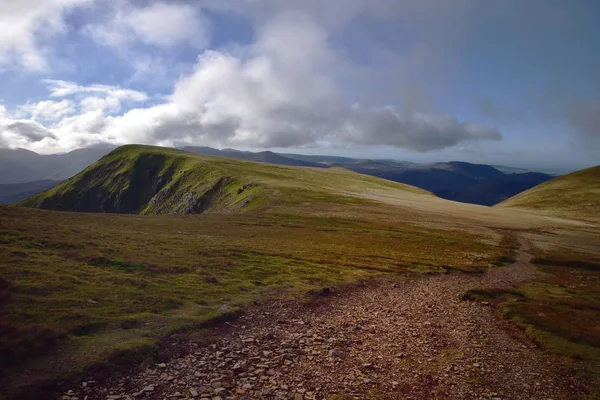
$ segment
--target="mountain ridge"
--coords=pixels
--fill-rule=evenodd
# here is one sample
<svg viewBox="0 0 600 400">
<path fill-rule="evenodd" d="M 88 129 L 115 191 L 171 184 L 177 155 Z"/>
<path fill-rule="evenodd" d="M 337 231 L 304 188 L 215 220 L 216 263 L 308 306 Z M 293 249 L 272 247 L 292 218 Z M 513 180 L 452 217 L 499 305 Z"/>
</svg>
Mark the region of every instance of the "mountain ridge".
<svg viewBox="0 0 600 400">
<path fill-rule="evenodd" d="M 355 159 L 344 157 L 316 155 L 317 156 L 282 153 L 271 153 L 307 163 L 310 165 L 294 164 L 298 166 L 328 167 L 337 166 L 351 170 L 356 172 L 418 187 L 431 192 L 442 198 L 461 202 L 491 206 L 525 190 L 551 179 L 552 175 L 536 172 L 514 173 L 504 173 L 493 166 L 482 164 L 476 164 L 460 161 L 456 161 L 421 164 L 390 160 Z M 219 155 L 227 157 L 265 162 L 277 163 L 276 161 L 260 159 L 259 153 L 245 152 L 229 149 L 219 150 L 207 147 L 200 147 L 193 150 L 200 154 Z"/>
<path fill-rule="evenodd" d="M 431 192 L 442 198 L 456 201 L 490 206 L 498 203 L 518 193 L 551 179 L 552 175 L 530 172 L 506 173 L 493 166 L 456 161 L 420 164 L 402 161 L 361 159 L 335 156 L 287 154 L 269 151 L 255 152 L 226 149 L 221 150 L 204 146 L 186 146 L 181 149 L 203 155 L 223 157 L 279 165 L 320 168 L 342 167 L 356 172 L 418 187 Z M 29 187 L 36 188 L 40 187 L 34 182 L 44 180 L 63 180 L 68 179 L 105 155 L 112 147 L 96 146 L 97 147 L 78 149 L 66 154 L 42 155 L 28 151 L 0 149 L 0 199 L 12 202 L 18 201 L 33 193 L 25 190 L 22 195 L 13 196 L 12 187 L 3 187 L 2 184 L 30 183 Z"/>
<path fill-rule="evenodd" d="M 21 201 L 18 205 L 62 211 L 156 214 L 240 213 L 278 206 L 290 206 L 320 202 L 341 204 L 359 201 L 360 194 L 371 187 L 375 190 L 407 193 L 432 196 L 430 193 L 418 188 L 358 174 L 341 168 L 300 168 L 201 155 L 176 149 L 137 145 L 127 145 L 116 149 L 82 172 L 51 189 Z"/>
</svg>

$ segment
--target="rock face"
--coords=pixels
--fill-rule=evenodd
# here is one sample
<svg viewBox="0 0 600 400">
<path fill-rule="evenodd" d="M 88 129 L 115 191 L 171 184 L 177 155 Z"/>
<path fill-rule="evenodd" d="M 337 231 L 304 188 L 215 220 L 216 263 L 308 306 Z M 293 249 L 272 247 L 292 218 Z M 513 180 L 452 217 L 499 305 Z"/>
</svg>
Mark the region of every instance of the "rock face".
<svg viewBox="0 0 600 400">
<path fill-rule="evenodd" d="M 208 343 L 187 342 L 179 345 L 184 354 L 133 375 L 114 378 L 103 384 L 72 390 L 70 397 L 104 400 L 109 396 L 135 397 L 151 399 L 326 399 L 335 398 L 366 399 L 520 399 L 577 398 L 583 386 L 562 370 L 556 360 L 538 350 L 521 334 L 505 331 L 503 323 L 497 320 L 492 308 L 476 302 L 460 301 L 460 295 L 472 287 L 503 287 L 534 277 L 537 271 L 520 256 L 517 264 L 494 270 L 483 277 L 452 275 L 408 279 L 369 285 L 323 298 L 311 306 L 290 302 L 259 305 L 235 321 L 216 327 Z M 145 391 L 147 385 L 153 385 L 154 391 Z"/>
<path fill-rule="evenodd" d="M 252 182 L 240 182 L 223 171 L 203 164 L 188 153 L 172 150 L 141 146 L 124 146 L 103 157 L 100 161 L 68 180 L 49 190 L 22 201 L 20 205 L 63 211 L 114 213 L 165 214 L 170 213 L 188 214 L 210 212 L 238 212 L 260 196 L 260 187 Z"/>
</svg>

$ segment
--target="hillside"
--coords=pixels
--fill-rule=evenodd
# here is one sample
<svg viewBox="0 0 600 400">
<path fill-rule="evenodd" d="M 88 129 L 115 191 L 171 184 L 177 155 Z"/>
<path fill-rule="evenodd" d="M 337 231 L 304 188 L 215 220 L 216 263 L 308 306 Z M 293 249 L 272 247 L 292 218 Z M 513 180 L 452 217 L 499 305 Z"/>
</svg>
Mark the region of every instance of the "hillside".
<svg viewBox="0 0 600 400">
<path fill-rule="evenodd" d="M 277 207 L 282 208 L 299 205 L 308 201 L 325 204 L 356 202 L 366 192 L 380 191 L 408 196 L 431 196 L 428 192 L 412 187 L 354 173 L 340 168 L 322 169 L 288 167 L 199 155 L 175 149 L 146 146 L 128 145 L 115 150 L 74 177 L 49 190 L 22 201 L 20 205 L 37 208 L 66 211 L 154 214 L 192 214 L 209 212 L 232 213 Z"/>
<path fill-rule="evenodd" d="M 429 191 L 442 198 L 461 202 L 491 206 L 520 192 L 553 178 L 547 174 L 530 172 L 506 174 L 491 166 L 461 162 L 455 162 L 424 164 L 412 164 L 387 161 L 365 161 L 360 163 L 344 164 L 336 164 L 354 171 L 418 187 Z"/>
<path fill-rule="evenodd" d="M 600 209 L 600 166 L 596 166 L 559 177 L 521 193 L 501 203 L 496 207 L 509 208 L 519 208 L 533 210 L 545 213 L 570 216 L 597 217 Z"/>
<path fill-rule="evenodd" d="M 356 172 L 418 187 L 445 199 L 467 203 L 491 206 L 532 187 L 551 179 L 553 176 L 548 174 L 508 168 L 506 173 L 498 168 L 488 165 L 454 161 L 422 164 L 390 160 L 373 160 L 331 156 L 290 154 L 284 153 L 239 151 L 232 149 L 219 150 L 209 147 L 183 147 L 182 149 L 200 154 L 226 157 L 282 165 L 308 166 L 324 168 L 336 166 L 348 169 Z"/>
</svg>

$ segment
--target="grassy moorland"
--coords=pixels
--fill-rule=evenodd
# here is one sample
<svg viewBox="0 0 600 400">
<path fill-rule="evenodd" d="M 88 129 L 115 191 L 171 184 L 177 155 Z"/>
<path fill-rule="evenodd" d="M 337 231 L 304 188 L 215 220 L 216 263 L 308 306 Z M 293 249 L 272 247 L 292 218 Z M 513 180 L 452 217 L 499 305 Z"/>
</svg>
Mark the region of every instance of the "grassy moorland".
<svg viewBox="0 0 600 400">
<path fill-rule="evenodd" d="M 498 207 L 527 209 L 550 214 L 566 216 L 578 219 L 599 218 L 600 202 L 600 166 L 596 166 L 559 177 L 551 180 L 510 198 L 499 204 Z"/>
<path fill-rule="evenodd" d="M 153 350 L 160 338 L 179 330 L 200 324 L 257 299 L 306 293 L 310 290 L 394 272 L 415 271 L 481 270 L 496 262 L 504 250 L 470 233 L 424 228 L 409 224 L 279 215 L 237 215 L 151 216 L 67 213 L 2 206 L 0 210 L 0 299 L 1 303 L 0 346 L 2 369 L 9 374 L 25 368 L 31 372 L 18 383 L 68 376 L 120 353 L 142 349 Z"/>
<path fill-rule="evenodd" d="M 543 274 L 538 278 L 511 290 L 492 288 L 484 288 L 470 291 L 465 294 L 465 299 L 491 301 L 497 305 L 502 315 L 515 323 L 526 332 L 527 336 L 548 352 L 576 361 L 578 366 L 583 368 L 583 372 L 594 388 L 596 395 L 600 395 L 600 322 L 600 253 L 584 253 L 558 248 L 551 250 L 537 250 L 532 261 Z"/>
</svg>

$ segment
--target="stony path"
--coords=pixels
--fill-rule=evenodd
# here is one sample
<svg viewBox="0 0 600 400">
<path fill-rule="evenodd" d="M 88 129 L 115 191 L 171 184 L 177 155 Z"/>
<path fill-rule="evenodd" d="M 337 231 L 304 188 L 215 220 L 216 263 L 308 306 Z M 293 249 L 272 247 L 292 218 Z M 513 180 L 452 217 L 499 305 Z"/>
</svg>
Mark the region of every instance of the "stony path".
<svg viewBox="0 0 600 400">
<path fill-rule="evenodd" d="M 515 264 L 495 269 L 483 276 L 450 275 L 414 277 L 368 285 L 326 299 L 314 306 L 287 304 L 273 304 L 262 306 L 229 324 L 215 328 L 215 341 L 207 346 L 190 343 L 187 355 L 172 359 L 167 364 L 156 364 L 140 374 L 114 379 L 101 385 L 91 382 L 60 397 L 66 399 L 174 399 L 178 398 L 211 399 L 366 399 L 563 399 L 577 396 L 578 385 L 556 364 L 555 359 L 540 352 L 518 332 L 494 315 L 493 308 L 481 303 L 460 301 L 460 295 L 472 287 L 508 287 L 535 276 L 536 271 L 528 262 L 528 255 L 521 251 Z"/>
</svg>

